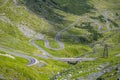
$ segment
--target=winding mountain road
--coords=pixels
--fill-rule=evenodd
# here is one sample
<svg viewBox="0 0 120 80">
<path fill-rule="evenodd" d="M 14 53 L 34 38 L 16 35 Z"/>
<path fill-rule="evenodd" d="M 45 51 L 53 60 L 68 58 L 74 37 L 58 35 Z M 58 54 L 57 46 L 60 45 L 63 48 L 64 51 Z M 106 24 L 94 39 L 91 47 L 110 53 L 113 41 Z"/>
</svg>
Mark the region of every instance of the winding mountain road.
<svg viewBox="0 0 120 80">
<path fill-rule="evenodd" d="M 54 41 L 58 43 L 60 47 L 58 48 L 53 48 L 49 45 L 49 41 L 48 40 L 44 40 L 45 46 L 45 47 L 50 49 L 53 50 L 59 50 L 64 49 L 64 44 L 63 43 L 59 41 L 61 33 L 65 31 L 77 23 L 80 19 L 79 17 L 78 19 L 74 21 L 74 22 L 65 28 L 59 31 L 56 36 L 54 40 L 56 40 Z"/>
<path fill-rule="evenodd" d="M 55 58 L 55 60 L 66 62 L 72 61 L 70 62 L 82 61 L 92 61 L 96 59 L 94 58 Z"/>
<path fill-rule="evenodd" d="M 51 57 L 54 57 L 51 55 L 46 51 L 40 47 L 36 44 L 33 42 L 36 40 L 43 40 L 44 42 L 44 39 L 41 39 L 36 38 L 29 40 L 30 44 L 31 44 L 43 53 L 43 55 Z"/>
<path fill-rule="evenodd" d="M 40 55 L 36 55 L 40 57 L 42 56 L 42 59 L 44 55 L 44 58 L 48 58 L 49 57 L 55 60 L 66 62 L 71 61 L 75 61 L 73 62 L 79 61 L 77 62 L 82 61 L 92 61 L 96 59 L 97 58 L 59 58 L 52 55 L 40 47 L 36 44 L 33 42 L 36 40 L 40 40 L 38 39 L 32 39 L 31 41 L 30 39 L 30 44 L 31 44 L 43 53 L 43 55 L 39 54 Z"/>
<path fill-rule="evenodd" d="M 20 57 L 27 59 L 29 62 L 27 65 L 27 66 L 31 66 L 37 64 L 38 62 L 38 60 L 29 56 L 23 54 L 19 54 L 14 52 L 8 52 L 8 54 L 9 54 Z"/>
<path fill-rule="evenodd" d="M 4 48 L 0 47 L 0 51 L 6 52 L 8 54 L 19 57 L 27 59 L 29 62 L 28 61 L 27 66 L 31 66 L 37 64 L 39 61 L 36 59 L 26 55 L 22 53 L 18 53 L 17 51 L 12 49 L 14 51 L 12 52 L 7 51 L 10 49 L 8 48 L 6 48 L 2 47 Z"/>
<path fill-rule="evenodd" d="M 63 61 L 64 62 L 73 61 L 77 62 L 82 61 L 92 61 L 96 59 L 97 58 L 59 58 L 52 55 L 40 47 L 35 43 L 33 42 L 36 40 L 40 40 L 44 41 L 45 45 L 43 45 L 47 48 L 54 50 L 60 50 L 64 48 L 64 44 L 63 43 L 59 41 L 61 33 L 64 31 L 65 31 L 69 28 L 76 24 L 80 19 L 79 17 L 77 20 L 76 20 L 71 24 L 65 28 L 58 32 L 55 38 L 55 41 L 59 44 L 60 48 L 54 48 L 50 47 L 49 42 L 50 41 L 43 39 L 45 38 L 39 38 L 40 36 L 38 38 L 36 37 L 32 39 L 29 41 L 31 45 L 32 45 L 42 52 L 43 54 L 43 55 L 39 54 L 39 58 L 40 57 L 42 56 L 42 59 L 44 54 L 45 59 L 46 58 L 48 58 L 49 57 L 53 59 L 54 60 Z"/>
</svg>

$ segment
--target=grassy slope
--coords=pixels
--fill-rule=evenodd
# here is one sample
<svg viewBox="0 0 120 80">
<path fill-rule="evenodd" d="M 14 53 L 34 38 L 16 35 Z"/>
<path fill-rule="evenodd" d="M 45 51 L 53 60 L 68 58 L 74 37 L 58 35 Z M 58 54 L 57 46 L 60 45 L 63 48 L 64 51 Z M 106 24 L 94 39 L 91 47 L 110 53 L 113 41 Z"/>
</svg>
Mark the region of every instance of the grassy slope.
<svg viewBox="0 0 120 80">
<path fill-rule="evenodd" d="M 49 39 L 53 41 L 53 38 L 57 32 L 65 27 L 75 20 L 80 16 L 82 20 L 81 19 L 79 23 L 78 24 L 82 22 L 89 22 L 89 20 L 91 20 L 90 16 L 98 15 L 102 15 L 97 11 L 102 11 L 106 9 L 110 10 L 114 14 L 118 13 L 119 14 L 120 14 L 119 7 L 119 0 L 114 0 L 116 1 L 110 0 L 105 0 L 107 1 L 101 0 L 98 1 L 94 0 L 88 0 L 90 1 L 84 0 L 79 1 L 77 0 L 51 0 L 57 3 L 57 9 L 55 8 L 47 8 L 45 3 L 42 4 L 44 9 L 48 10 L 45 16 L 42 15 L 44 14 L 37 13 L 37 16 L 35 15 L 36 13 L 35 11 L 29 11 L 32 9 L 26 9 L 24 5 L 20 4 L 20 7 L 18 7 L 11 1 L 13 0 L 9 0 L 4 6 L 0 7 L 0 16 L 6 16 L 11 22 L 9 23 L 5 21 L 0 21 L 0 47 L 4 46 L 8 47 L 28 53 L 31 53 L 28 55 L 31 55 L 39 51 L 28 43 L 29 38 L 27 38 L 17 29 L 16 25 L 21 24 L 27 25 L 30 28 L 38 32 L 45 34 L 47 37 L 47 39 Z M 37 57 L 37 59 L 46 61 L 47 65 L 41 68 L 37 67 L 38 66 L 29 67 L 29 68 L 22 64 L 26 64 L 27 61 L 21 58 L 17 58 L 13 60 L 9 58 L 0 56 L 0 64 L 1 62 L 0 69 L 0 74 L 4 74 L 7 79 L 12 78 L 16 78 L 20 79 L 25 80 L 30 77 L 33 80 L 46 80 L 54 75 L 59 71 L 63 69 L 69 68 L 71 67 L 66 64 L 61 62 L 51 60 L 47 60 L 43 59 Z M 61 40 L 64 42 L 66 48 L 64 50 L 58 51 L 52 51 L 43 47 L 43 42 L 38 41 L 37 43 L 46 50 L 52 54 L 56 56 L 74 57 L 79 56 L 86 52 L 90 52 L 91 50 L 86 43 L 85 45 L 80 42 L 75 43 L 74 39 L 70 40 L 70 34 L 79 35 L 84 35 L 86 32 L 89 33 L 86 29 L 84 29 L 72 27 L 68 31 L 63 33 L 62 36 L 63 36 Z M 111 62 L 112 65 L 118 63 L 119 58 L 113 57 L 111 57 L 119 53 L 120 48 L 118 43 L 119 33 L 118 34 L 106 40 L 105 43 L 114 43 L 109 45 L 113 47 L 111 47 L 109 52 L 110 56 L 108 59 L 104 59 L 100 58 L 100 59 L 94 62 L 84 62 L 80 63 L 75 66 L 72 67 L 74 71 L 73 78 L 75 78 L 81 76 L 77 71 L 82 70 L 77 67 L 83 65 L 82 71 L 88 69 L 88 65 L 92 65 L 90 66 L 94 68 L 104 62 Z M 103 45 L 102 48 L 98 47 L 99 48 L 95 47 L 96 51 L 96 54 L 87 55 L 87 57 L 101 57 L 101 53 L 103 52 Z M 104 27 L 103 30 L 107 31 L 105 27 L 106 26 L 104 22 L 101 22 L 98 20 Z M 63 19 L 59 19 L 59 17 L 52 16 L 50 15 L 55 15 L 54 14 L 64 18 L 64 21 Z M 94 69 L 93 71 L 82 73 L 83 76 L 89 73 L 94 72 Z M 105 32 L 104 34 L 103 32 L 104 37 L 112 33 Z M 57 45 L 56 43 L 52 42 L 51 43 L 52 45 L 56 47 Z M 98 41 L 102 41 L 102 38 L 99 38 Z M 42 16 L 45 17 L 44 19 L 38 16 Z M 114 21 L 118 24 L 119 20 Z M 2 4 L 4 0 L 0 2 L 0 4 Z M 65 76 L 65 77 L 68 76 L 68 72 Z M 112 17 L 116 18 L 116 15 Z M 112 59 L 116 59 L 113 62 Z M 113 77 L 114 80 L 117 77 Z M 50 12 L 53 14 L 48 14 Z M 56 19 L 54 21 L 53 18 L 55 18 Z M 67 40 L 66 36 L 68 36 Z M 69 40 L 69 42 L 65 41 Z M 15 67 L 14 65 L 16 65 L 16 69 Z M 111 14 L 110 17 L 108 18 L 111 18 Z M 31 1 L 35 2 L 32 0 L 31 0 Z M 50 10 L 53 9 L 52 11 Z M 4 14 L 6 15 L 1 15 Z M 13 74 L 10 73 L 12 72 Z"/>
<path fill-rule="evenodd" d="M 47 31 L 46 29 L 50 28 L 50 25 L 42 19 L 41 19 L 27 11 L 24 6 L 18 7 L 16 5 L 12 4 L 14 3 L 10 0 L 4 6 L 0 8 L 0 16 L 5 16 L 12 21 L 9 23 L 4 21 L 0 21 L 0 47 L 4 47 L 3 46 L 7 48 L 8 47 L 13 49 L 22 51 L 26 53 L 30 53 L 27 55 L 29 55 L 33 56 L 34 52 L 35 54 L 36 52 L 41 54 L 42 53 L 35 48 L 29 44 L 29 38 L 27 38 L 18 30 L 16 26 L 19 24 L 23 24 L 28 26 L 30 28 L 36 31 L 36 32 L 40 32 Z M 1 66 L 1 70 L 6 71 L 6 69 L 8 69 L 8 74 L 5 72 L 3 73 L 5 77 L 9 80 L 11 78 L 15 78 L 15 76 L 19 79 L 26 80 L 27 78 L 31 78 L 33 80 L 46 80 L 51 76 L 50 74 L 58 71 L 63 68 L 67 66 L 68 65 L 61 63 L 63 62 L 58 62 L 50 60 L 45 60 L 48 64 L 46 67 L 42 68 L 37 67 L 37 66 L 30 67 L 28 68 L 25 64 L 18 62 L 24 60 L 22 59 L 16 59 L 16 62 L 12 60 L 12 62 L 9 58 L 3 57 L 0 56 Z M 10 74 L 11 74 L 10 68 L 12 68 L 14 73 L 13 75 L 9 75 Z M 17 64 L 18 72 L 16 71 L 14 65 Z M 24 67 L 25 69 L 25 71 L 19 71 L 23 69 Z M 42 73 L 37 73 L 36 71 L 40 72 Z M 41 60 L 41 58 L 37 58 L 40 60 Z M 24 62 L 26 64 L 27 62 L 28 61 Z M 23 74 L 23 75 L 20 74 L 24 73 Z M 6 15 L 1 15 L 4 14 Z M 12 50 L 7 50 L 10 51 Z M 19 74 L 18 76 L 16 75 Z M 37 21 L 39 22 L 36 22 Z M 4 59 L 6 60 L 3 60 Z M 57 65 L 54 65 L 55 64 Z M 53 65 L 55 66 L 52 66 Z M 34 75 L 36 76 L 33 76 Z M 43 77 L 44 76 L 46 77 Z"/>
</svg>

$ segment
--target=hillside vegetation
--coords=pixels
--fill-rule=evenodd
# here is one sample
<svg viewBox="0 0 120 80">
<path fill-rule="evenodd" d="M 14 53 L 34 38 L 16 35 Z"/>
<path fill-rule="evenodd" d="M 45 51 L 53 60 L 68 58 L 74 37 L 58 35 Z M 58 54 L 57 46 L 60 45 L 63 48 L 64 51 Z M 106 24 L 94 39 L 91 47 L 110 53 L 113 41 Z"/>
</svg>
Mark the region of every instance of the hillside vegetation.
<svg viewBox="0 0 120 80">
<path fill-rule="evenodd" d="M 117 80 L 120 76 L 120 18 L 120 0 L 0 0 L 0 80 L 82 80 Z M 77 60 L 82 58 L 84 60 Z"/>
</svg>

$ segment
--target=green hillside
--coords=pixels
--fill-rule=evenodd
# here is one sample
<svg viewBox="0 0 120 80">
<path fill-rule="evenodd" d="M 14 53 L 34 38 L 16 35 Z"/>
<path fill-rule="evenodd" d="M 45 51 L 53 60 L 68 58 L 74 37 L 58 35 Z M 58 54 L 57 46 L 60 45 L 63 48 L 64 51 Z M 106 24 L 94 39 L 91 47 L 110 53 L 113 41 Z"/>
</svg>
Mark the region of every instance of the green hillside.
<svg viewBox="0 0 120 80">
<path fill-rule="evenodd" d="M 120 76 L 120 18 L 120 0 L 0 0 L 0 80 L 117 80 Z"/>
</svg>

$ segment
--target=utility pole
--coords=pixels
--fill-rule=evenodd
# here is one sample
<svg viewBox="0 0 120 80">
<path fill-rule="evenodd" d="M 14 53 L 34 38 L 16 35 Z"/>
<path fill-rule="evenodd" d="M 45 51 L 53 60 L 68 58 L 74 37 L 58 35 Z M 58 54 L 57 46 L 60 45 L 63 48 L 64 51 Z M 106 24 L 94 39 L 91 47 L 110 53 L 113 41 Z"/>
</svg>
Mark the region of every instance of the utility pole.
<svg viewBox="0 0 120 80">
<path fill-rule="evenodd" d="M 106 43 L 104 47 L 103 58 L 108 58 L 108 45 Z"/>
</svg>

